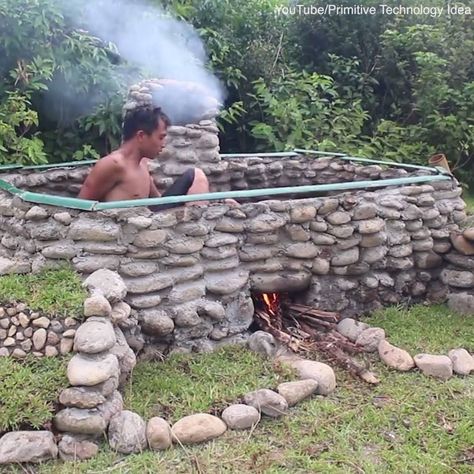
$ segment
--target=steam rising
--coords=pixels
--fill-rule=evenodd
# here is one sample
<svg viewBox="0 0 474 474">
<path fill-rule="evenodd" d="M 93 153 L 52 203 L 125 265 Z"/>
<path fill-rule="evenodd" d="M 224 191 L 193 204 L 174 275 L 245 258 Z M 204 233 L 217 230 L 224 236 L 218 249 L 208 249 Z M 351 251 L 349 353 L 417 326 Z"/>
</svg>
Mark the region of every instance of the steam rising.
<svg viewBox="0 0 474 474">
<path fill-rule="evenodd" d="M 120 56 L 132 65 L 144 69 L 147 76 L 193 82 L 206 89 L 208 95 L 220 103 L 224 102 L 225 94 L 223 85 L 206 67 L 208 58 L 202 41 L 192 26 L 182 21 L 179 21 L 157 7 L 147 4 L 142 1 L 126 0 L 75 0 L 64 4 L 65 14 L 74 18 L 77 27 L 85 29 L 105 42 L 112 42 L 117 46 Z M 188 107 L 193 108 L 193 100 L 199 101 L 203 99 L 184 94 L 180 96 L 175 94 L 173 98 L 174 104 L 167 104 L 167 107 L 182 110 Z M 70 91 L 53 87 L 52 93 L 66 96 Z M 139 77 L 131 77 L 128 82 L 138 81 Z M 173 115 L 173 110 L 165 110 L 169 115 Z M 77 17 L 74 10 L 81 12 Z"/>
</svg>

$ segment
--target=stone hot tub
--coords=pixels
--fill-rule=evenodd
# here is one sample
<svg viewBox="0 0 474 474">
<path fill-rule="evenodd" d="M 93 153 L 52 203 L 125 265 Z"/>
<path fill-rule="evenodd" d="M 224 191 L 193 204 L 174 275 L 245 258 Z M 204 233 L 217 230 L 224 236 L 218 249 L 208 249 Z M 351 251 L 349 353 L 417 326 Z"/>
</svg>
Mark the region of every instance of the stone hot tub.
<svg viewBox="0 0 474 474">
<path fill-rule="evenodd" d="M 210 350 L 216 345 L 244 340 L 254 315 L 253 296 L 258 293 L 285 292 L 297 301 L 348 316 L 362 314 L 389 303 L 443 300 L 448 291 L 473 291 L 474 277 L 471 266 L 451 247 L 450 234 L 465 217 L 460 187 L 454 178 L 433 167 L 387 166 L 380 162 L 302 151 L 298 152 L 245 155 L 221 155 L 215 117 L 220 104 L 205 91 L 190 83 L 150 80 L 132 87 L 123 111 L 175 98 L 187 92 L 187 107 L 173 111 L 172 121 L 183 125 L 169 127 L 166 148 L 150 169 L 158 187 L 163 189 L 188 168 L 198 166 L 208 175 L 211 189 L 208 206 L 183 206 L 192 196 L 110 203 L 101 203 L 75 199 L 93 162 L 33 167 L 3 167 L 0 184 L 0 274 L 36 272 L 69 261 L 84 278 L 102 267 L 119 273 L 128 287 L 126 300 L 135 312 L 122 326 L 130 346 L 139 351 L 145 344 L 153 350 Z M 154 213 L 145 206 L 172 200 L 183 203 L 180 208 Z M 235 197 L 242 203 L 241 207 L 228 207 L 214 198 Z"/>
<path fill-rule="evenodd" d="M 307 153 L 257 154 L 252 156 L 219 155 L 217 128 L 212 120 L 193 125 L 171 127 L 166 148 L 159 162 L 151 165 L 158 187 L 163 188 L 188 166 L 199 166 L 207 172 L 213 192 L 239 192 L 240 207 L 234 208 L 215 201 L 203 206 L 189 206 L 153 213 L 144 204 L 158 204 L 158 199 L 132 202 L 98 203 L 74 199 L 92 163 L 3 169 L 0 197 L 0 274 L 35 272 L 69 261 L 84 277 L 101 268 L 114 270 L 122 276 L 128 288 L 126 299 L 135 312 L 122 327 L 131 347 L 139 351 L 144 344 L 161 352 L 172 350 L 209 350 L 217 345 L 243 340 L 253 319 L 253 293 L 287 292 L 297 301 L 350 316 L 369 312 L 381 306 L 402 302 L 443 301 L 449 291 L 473 291 L 474 275 L 451 245 L 450 236 L 465 216 L 461 190 L 456 180 L 434 168 L 390 167 L 377 163 L 360 162 L 345 156 L 323 156 Z M 329 188 L 330 183 L 344 183 Z"/>
</svg>

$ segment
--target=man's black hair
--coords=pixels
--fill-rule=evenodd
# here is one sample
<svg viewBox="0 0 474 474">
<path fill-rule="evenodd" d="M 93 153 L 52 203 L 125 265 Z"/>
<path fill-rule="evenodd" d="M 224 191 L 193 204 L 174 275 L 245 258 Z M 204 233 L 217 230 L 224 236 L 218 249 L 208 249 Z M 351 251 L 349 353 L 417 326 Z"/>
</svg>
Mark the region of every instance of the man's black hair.
<svg viewBox="0 0 474 474">
<path fill-rule="evenodd" d="M 158 107 L 151 107 L 148 106 L 144 107 L 138 107 L 127 112 L 124 118 L 122 128 L 122 133 L 123 141 L 126 141 L 134 137 L 139 130 L 143 130 L 146 134 L 150 135 L 158 128 L 160 119 L 164 122 L 165 126 L 169 126 L 171 122 L 167 115 Z"/>
</svg>

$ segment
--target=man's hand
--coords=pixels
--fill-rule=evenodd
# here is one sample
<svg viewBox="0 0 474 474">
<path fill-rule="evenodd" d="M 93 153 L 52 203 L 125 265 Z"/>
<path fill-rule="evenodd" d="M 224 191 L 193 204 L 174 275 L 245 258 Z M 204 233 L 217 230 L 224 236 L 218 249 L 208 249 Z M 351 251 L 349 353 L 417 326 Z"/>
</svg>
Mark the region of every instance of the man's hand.
<svg viewBox="0 0 474 474">
<path fill-rule="evenodd" d="M 155 197 L 161 197 L 161 194 L 157 188 L 152 176 L 150 174 L 150 191 L 149 196 L 150 198 Z"/>
<path fill-rule="evenodd" d="M 236 207 L 240 206 L 240 203 L 233 199 L 229 198 L 224 200 L 224 203 L 232 207 Z"/>
</svg>

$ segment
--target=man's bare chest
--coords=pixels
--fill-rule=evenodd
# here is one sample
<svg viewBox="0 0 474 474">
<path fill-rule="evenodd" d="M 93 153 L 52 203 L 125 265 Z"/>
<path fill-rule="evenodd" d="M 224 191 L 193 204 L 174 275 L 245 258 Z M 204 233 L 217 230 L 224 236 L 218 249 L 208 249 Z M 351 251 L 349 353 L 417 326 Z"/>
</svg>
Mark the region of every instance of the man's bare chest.
<svg viewBox="0 0 474 474">
<path fill-rule="evenodd" d="M 134 169 L 129 169 L 124 172 L 119 183 L 120 188 L 129 195 L 131 199 L 141 198 L 145 198 L 149 197 L 150 189 L 150 175 L 147 167 L 141 166 Z"/>
</svg>

